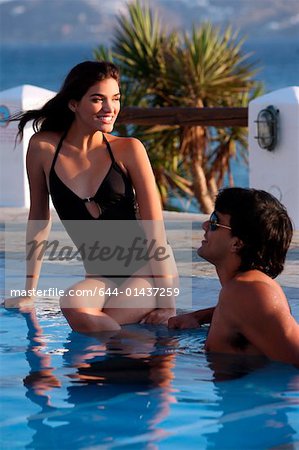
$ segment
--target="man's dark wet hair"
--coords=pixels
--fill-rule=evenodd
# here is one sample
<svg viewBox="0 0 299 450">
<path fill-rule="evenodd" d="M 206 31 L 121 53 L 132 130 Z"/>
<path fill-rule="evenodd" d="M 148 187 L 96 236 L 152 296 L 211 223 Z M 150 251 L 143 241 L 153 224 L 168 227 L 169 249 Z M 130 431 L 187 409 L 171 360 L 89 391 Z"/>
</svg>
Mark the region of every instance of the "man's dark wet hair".
<svg viewBox="0 0 299 450">
<path fill-rule="evenodd" d="M 241 259 L 240 271 L 245 271 L 253 269 L 257 269 L 274 278 L 281 273 L 283 269 L 288 248 L 291 242 L 293 231 L 292 224 L 285 207 L 272 195 L 262 190 L 239 188 L 225 188 L 219 192 L 215 204 L 215 210 L 221 213 L 230 215 L 231 234 L 241 239 L 244 245 L 239 252 Z"/>
</svg>

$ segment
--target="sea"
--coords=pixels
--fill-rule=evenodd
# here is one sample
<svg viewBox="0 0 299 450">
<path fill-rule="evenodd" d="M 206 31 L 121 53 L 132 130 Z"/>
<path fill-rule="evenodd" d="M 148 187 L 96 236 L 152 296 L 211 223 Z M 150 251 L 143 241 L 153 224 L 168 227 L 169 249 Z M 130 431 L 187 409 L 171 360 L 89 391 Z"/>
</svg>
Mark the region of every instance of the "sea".
<svg viewBox="0 0 299 450">
<path fill-rule="evenodd" d="M 56 91 L 59 89 L 65 76 L 74 65 L 85 60 L 93 59 L 93 53 L 97 45 L 96 43 L 68 44 L 31 44 L 19 43 L 17 44 L 2 44 L 0 48 L 0 91 L 25 84 L 29 84 Z M 254 78 L 263 82 L 265 87 L 265 93 L 291 86 L 299 86 L 299 41 L 291 38 L 283 38 L 275 40 L 266 39 L 262 40 L 251 39 L 246 41 L 243 47 L 243 52 L 251 55 L 249 60 L 253 62 L 258 71 Z M 232 162 L 232 169 L 235 185 L 246 187 L 249 182 L 248 165 L 238 158 Z M 171 202 L 174 207 L 194 212 L 199 210 L 196 202 L 183 199 L 174 196 Z M 225 186 L 229 180 L 225 180 Z"/>
</svg>

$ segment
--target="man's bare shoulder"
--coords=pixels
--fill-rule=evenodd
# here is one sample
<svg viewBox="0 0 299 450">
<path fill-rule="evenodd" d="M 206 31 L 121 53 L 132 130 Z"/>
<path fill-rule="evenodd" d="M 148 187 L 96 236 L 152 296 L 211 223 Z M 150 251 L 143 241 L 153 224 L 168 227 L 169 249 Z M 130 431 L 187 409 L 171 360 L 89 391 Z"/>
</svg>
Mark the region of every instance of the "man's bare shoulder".
<svg viewBox="0 0 299 450">
<path fill-rule="evenodd" d="M 280 311 L 286 310 L 289 311 L 289 305 L 282 289 L 278 283 L 265 274 L 256 270 L 244 272 L 239 274 L 223 286 L 220 295 L 221 302 L 229 302 L 231 306 L 239 310 L 240 314 L 245 315 L 251 311 L 258 311 L 261 313 L 269 313 L 278 309 Z"/>
</svg>

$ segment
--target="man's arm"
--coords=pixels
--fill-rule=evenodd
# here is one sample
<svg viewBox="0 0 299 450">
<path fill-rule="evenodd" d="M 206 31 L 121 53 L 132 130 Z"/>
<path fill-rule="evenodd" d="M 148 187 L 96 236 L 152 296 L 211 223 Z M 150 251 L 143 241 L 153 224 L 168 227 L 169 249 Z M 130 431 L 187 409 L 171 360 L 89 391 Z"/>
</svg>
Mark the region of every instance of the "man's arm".
<svg viewBox="0 0 299 450">
<path fill-rule="evenodd" d="M 181 329 L 194 328 L 198 328 L 202 325 L 211 323 L 215 307 L 208 308 L 177 316 L 171 317 L 168 322 L 168 327 L 171 328 Z"/>
</svg>

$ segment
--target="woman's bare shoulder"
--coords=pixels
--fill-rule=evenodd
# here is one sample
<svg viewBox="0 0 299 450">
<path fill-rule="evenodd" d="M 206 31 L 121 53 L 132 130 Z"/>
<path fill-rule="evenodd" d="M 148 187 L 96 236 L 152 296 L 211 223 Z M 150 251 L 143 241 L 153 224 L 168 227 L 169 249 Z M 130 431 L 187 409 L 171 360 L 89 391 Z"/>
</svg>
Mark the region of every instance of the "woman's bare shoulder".
<svg viewBox="0 0 299 450">
<path fill-rule="evenodd" d="M 116 157 L 120 157 L 121 158 L 126 156 L 140 153 L 145 152 L 145 147 L 139 139 L 132 137 L 123 137 L 111 135 L 107 135 L 108 142 L 109 142 Z"/>
<path fill-rule="evenodd" d="M 28 147 L 27 156 L 27 165 L 32 165 L 40 163 L 45 171 L 47 166 L 48 167 L 52 160 L 59 141 L 62 133 L 46 131 L 42 131 L 34 134 L 30 139 Z"/>
<path fill-rule="evenodd" d="M 58 142 L 61 136 L 61 133 L 57 132 L 47 131 L 40 131 L 36 133 L 30 138 L 29 144 L 29 148 L 35 147 L 43 148 L 47 148 L 48 146 L 52 147 L 53 145 L 57 145 Z"/>
<path fill-rule="evenodd" d="M 126 136 L 127 137 L 122 136 L 118 136 L 110 134 L 107 134 L 105 135 L 110 144 L 119 145 L 119 146 L 124 145 L 143 145 L 140 140 L 134 137 Z"/>
</svg>

